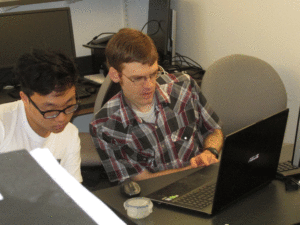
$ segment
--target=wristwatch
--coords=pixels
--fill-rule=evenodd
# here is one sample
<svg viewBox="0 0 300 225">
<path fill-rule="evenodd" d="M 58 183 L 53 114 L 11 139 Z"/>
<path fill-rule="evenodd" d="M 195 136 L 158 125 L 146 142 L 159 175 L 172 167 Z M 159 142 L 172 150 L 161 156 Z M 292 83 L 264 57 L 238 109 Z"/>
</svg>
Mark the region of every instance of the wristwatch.
<svg viewBox="0 0 300 225">
<path fill-rule="evenodd" d="M 216 149 L 212 147 L 208 147 L 208 148 L 203 149 L 203 151 L 207 150 L 211 152 L 213 154 L 214 154 L 217 159 L 219 158 L 219 153 Z"/>
</svg>

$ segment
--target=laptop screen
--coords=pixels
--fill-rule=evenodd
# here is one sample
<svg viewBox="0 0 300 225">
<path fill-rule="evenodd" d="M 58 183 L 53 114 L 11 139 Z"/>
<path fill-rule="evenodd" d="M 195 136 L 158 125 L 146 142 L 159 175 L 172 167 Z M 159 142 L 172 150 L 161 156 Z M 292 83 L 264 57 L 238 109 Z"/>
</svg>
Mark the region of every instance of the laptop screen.
<svg viewBox="0 0 300 225">
<path fill-rule="evenodd" d="M 279 113 L 266 119 L 256 123 L 232 134 L 226 138 L 225 144 L 223 149 L 222 158 L 219 171 L 219 177 L 217 185 L 215 200 L 214 209 L 218 211 L 223 207 L 246 194 L 256 190 L 261 186 L 269 182 L 275 178 L 284 136 L 287 119 L 289 110 L 287 109 Z"/>
<path fill-rule="evenodd" d="M 294 149 L 293 153 L 292 162 L 293 166 L 299 167 L 300 161 L 300 140 L 299 142 L 300 136 L 300 132 L 297 130 L 299 130 L 300 114 L 300 110 L 299 108 L 299 112 L 297 124 L 296 132 L 294 144 Z"/>
</svg>

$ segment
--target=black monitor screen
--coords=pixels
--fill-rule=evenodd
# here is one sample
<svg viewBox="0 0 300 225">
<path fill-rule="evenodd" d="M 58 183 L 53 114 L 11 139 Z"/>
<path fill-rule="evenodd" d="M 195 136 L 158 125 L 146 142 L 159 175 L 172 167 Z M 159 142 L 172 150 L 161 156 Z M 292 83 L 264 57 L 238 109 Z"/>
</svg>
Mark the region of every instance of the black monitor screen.
<svg viewBox="0 0 300 225">
<path fill-rule="evenodd" d="M 171 60 L 167 57 L 170 57 L 169 45 L 171 30 L 171 19 L 170 0 L 149 0 L 149 4 L 148 25 L 147 34 L 152 38 L 157 48 L 159 55 L 161 64 L 164 64 L 164 61 L 169 61 Z"/>
<path fill-rule="evenodd" d="M 68 8 L 55 8 L 57 9 L 52 9 L 6 13 L 0 14 L 0 32 L 1 36 L 0 49 L 0 69 L 12 67 L 20 55 L 31 50 L 33 48 L 48 49 L 57 51 L 61 51 L 73 58 L 75 58 L 75 50 L 72 25 L 70 9 Z"/>
</svg>

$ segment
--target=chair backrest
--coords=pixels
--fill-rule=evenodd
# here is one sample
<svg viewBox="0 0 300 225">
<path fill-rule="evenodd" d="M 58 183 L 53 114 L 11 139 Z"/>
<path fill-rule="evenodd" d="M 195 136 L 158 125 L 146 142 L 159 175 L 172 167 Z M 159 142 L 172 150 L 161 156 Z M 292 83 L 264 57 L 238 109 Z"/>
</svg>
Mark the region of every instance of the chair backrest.
<svg viewBox="0 0 300 225">
<path fill-rule="evenodd" d="M 79 135 L 81 142 L 81 158 L 82 162 L 81 165 L 84 166 L 98 166 L 102 164 L 101 160 L 93 142 L 90 133 L 80 132 Z M 105 79 L 101 86 L 97 95 L 94 107 L 94 115 L 96 114 L 107 101 L 121 90 L 120 84 L 112 82 L 108 75 Z"/>
<path fill-rule="evenodd" d="M 201 89 L 208 102 L 223 122 L 223 131 L 225 135 L 231 133 L 280 111 L 287 107 L 287 94 L 283 83 L 278 74 L 271 65 L 260 59 L 251 56 L 235 54 L 222 58 L 215 62 L 206 70 L 201 85 Z"/>
<path fill-rule="evenodd" d="M 109 76 L 107 75 L 104 81 L 101 86 L 97 95 L 94 107 L 94 115 L 98 112 L 107 101 L 121 90 L 120 84 L 112 82 Z"/>
</svg>

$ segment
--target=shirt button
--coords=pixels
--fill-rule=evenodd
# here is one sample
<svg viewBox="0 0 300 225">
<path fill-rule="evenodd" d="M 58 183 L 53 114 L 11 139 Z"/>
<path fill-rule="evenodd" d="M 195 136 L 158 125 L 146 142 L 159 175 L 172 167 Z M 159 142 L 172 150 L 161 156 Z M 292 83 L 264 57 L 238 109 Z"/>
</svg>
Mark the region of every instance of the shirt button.
<svg viewBox="0 0 300 225">
<path fill-rule="evenodd" d="M 184 137 L 184 140 L 187 140 L 187 137 Z"/>
</svg>

